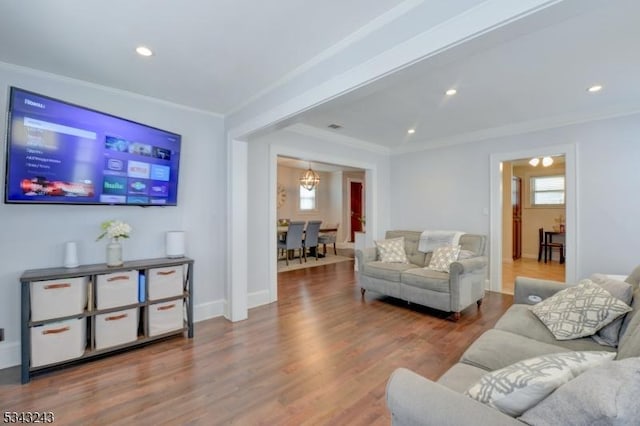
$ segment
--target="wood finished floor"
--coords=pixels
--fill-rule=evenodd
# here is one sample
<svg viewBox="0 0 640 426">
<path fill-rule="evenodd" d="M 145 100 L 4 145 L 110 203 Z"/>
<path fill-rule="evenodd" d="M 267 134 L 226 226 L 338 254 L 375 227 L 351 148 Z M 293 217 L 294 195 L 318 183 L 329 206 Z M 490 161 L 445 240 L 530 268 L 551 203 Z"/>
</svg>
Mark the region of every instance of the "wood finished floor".
<svg viewBox="0 0 640 426">
<path fill-rule="evenodd" d="M 512 302 L 512 296 L 488 292 L 480 311 L 475 305 L 462 312 L 462 319 L 456 323 L 446 320 L 445 314 L 369 293 L 362 301 L 351 261 L 279 274 L 279 302 L 249 310 L 249 320 L 235 323 L 219 318 L 196 323 L 194 340 L 178 337 L 128 352 L 35 377 L 29 384 L 20 386 L 17 367 L 0 374 L 0 407 L 12 411 L 54 411 L 57 424 L 215 425 L 220 424 L 255 425 L 345 424 L 366 425 L 388 425 L 390 420 L 385 403 L 385 385 L 390 374 L 397 367 L 406 367 L 434 380 L 459 359 L 466 347 L 484 331 L 492 326 Z"/>
<path fill-rule="evenodd" d="M 539 262 L 535 259 L 522 258 L 509 263 L 503 261 L 502 278 L 503 285 L 502 290 L 503 293 L 513 294 L 515 277 L 520 276 L 565 282 L 565 264 L 561 264 L 556 261 L 550 261 L 547 263 Z"/>
</svg>

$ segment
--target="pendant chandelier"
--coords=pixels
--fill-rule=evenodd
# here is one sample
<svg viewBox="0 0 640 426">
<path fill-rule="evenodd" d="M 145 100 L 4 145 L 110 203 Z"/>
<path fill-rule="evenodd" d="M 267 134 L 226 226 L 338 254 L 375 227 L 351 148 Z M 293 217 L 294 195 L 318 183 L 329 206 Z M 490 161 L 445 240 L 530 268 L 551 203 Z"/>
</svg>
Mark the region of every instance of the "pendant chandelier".
<svg viewBox="0 0 640 426">
<path fill-rule="evenodd" d="M 308 169 L 300 178 L 300 185 L 307 190 L 310 191 L 316 188 L 320 180 L 319 176 L 316 172 L 312 170 L 310 164 Z"/>
</svg>

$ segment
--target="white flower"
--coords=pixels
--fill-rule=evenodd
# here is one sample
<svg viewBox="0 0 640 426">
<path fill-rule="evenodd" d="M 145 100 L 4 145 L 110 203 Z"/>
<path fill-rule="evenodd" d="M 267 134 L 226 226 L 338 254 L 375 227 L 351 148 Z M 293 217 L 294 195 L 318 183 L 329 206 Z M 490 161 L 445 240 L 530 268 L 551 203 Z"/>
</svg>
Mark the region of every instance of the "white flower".
<svg viewBox="0 0 640 426">
<path fill-rule="evenodd" d="M 118 220 L 109 220 L 111 221 L 106 221 L 101 224 L 101 228 L 103 232 L 98 236 L 97 240 L 99 240 L 106 236 L 111 239 L 128 238 L 132 230 L 131 226 L 128 224 Z"/>
</svg>

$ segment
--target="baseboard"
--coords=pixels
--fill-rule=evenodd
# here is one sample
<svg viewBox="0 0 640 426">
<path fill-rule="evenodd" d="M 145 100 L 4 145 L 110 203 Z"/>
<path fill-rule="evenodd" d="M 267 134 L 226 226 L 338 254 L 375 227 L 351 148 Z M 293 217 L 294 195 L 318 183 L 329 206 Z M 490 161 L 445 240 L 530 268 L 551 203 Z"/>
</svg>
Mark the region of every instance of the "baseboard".
<svg viewBox="0 0 640 426">
<path fill-rule="evenodd" d="M 248 295 L 248 309 L 264 305 L 271 303 L 270 296 L 270 291 L 266 290 L 250 293 Z"/>
<path fill-rule="evenodd" d="M 20 342 L 6 342 L 1 344 L 0 345 L 0 369 L 16 366 L 21 364 L 21 347 Z"/>
<path fill-rule="evenodd" d="M 6 342 L 4 343 L 0 343 L 0 369 L 16 366 L 21 364 L 21 342 Z M 197 322 L 221 316 L 225 313 L 226 300 L 220 300 L 197 305 L 194 308 L 194 322 Z"/>
<path fill-rule="evenodd" d="M 214 301 L 201 304 L 194 306 L 194 322 L 197 322 L 225 315 L 226 304 L 226 300 L 222 299 L 220 300 Z"/>
</svg>

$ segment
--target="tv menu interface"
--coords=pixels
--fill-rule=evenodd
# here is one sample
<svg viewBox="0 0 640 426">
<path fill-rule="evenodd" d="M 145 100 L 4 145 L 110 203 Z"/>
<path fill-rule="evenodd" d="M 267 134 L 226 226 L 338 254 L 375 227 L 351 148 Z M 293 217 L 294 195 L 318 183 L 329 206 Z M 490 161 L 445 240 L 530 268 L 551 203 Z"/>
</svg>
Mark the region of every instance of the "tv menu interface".
<svg viewBox="0 0 640 426">
<path fill-rule="evenodd" d="M 181 136 L 176 134 L 116 117 L 16 88 L 11 88 L 6 197 L 7 202 L 78 203 L 91 204 L 175 205 L 177 201 L 177 191 Z"/>
</svg>

